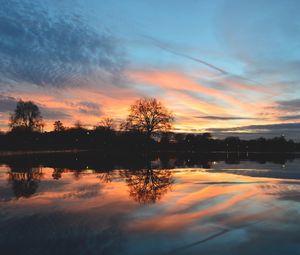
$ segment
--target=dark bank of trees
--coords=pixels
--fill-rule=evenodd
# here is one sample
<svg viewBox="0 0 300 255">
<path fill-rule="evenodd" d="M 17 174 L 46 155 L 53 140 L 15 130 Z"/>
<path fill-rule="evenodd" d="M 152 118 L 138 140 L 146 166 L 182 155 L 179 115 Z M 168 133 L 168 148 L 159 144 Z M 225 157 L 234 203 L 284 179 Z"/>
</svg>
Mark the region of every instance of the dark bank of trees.
<svg viewBox="0 0 300 255">
<path fill-rule="evenodd" d="M 100 150 L 108 152 L 128 152 L 135 151 L 140 152 L 148 150 L 157 151 L 211 152 L 219 151 L 228 153 L 235 152 L 239 153 L 246 152 L 291 152 L 300 151 L 300 144 L 290 140 L 286 140 L 283 136 L 270 139 L 261 138 L 253 140 L 242 140 L 237 137 L 229 137 L 223 140 L 214 138 L 210 133 L 196 134 L 186 134 L 170 132 L 174 118 L 173 114 L 158 101 L 155 99 L 142 99 L 135 101 L 130 108 L 129 113 L 124 122 L 120 124 L 118 129 L 116 122 L 111 118 L 105 118 L 96 126 L 92 129 L 86 129 L 79 120 L 70 128 L 65 127 L 63 123 L 58 120 L 53 123 L 53 131 L 49 132 L 43 132 L 44 124 L 41 113 L 37 106 L 32 102 L 27 102 L 19 101 L 15 110 L 10 119 L 10 132 L 0 134 L 0 147 L 2 151 L 19 150 L 67 150 L 71 149 L 86 150 Z"/>
</svg>

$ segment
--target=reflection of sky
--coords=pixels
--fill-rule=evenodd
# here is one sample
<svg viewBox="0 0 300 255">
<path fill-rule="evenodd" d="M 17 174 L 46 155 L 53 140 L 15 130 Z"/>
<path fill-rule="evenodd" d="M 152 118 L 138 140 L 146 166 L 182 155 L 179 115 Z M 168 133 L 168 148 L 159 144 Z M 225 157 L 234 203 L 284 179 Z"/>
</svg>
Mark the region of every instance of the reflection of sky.
<svg viewBox="0 0 300 255">
<path fill-rule="evenodd" d="M 172 109 L 177 117 L 175 128 L 180 131 L 198 131 L 209 130 L 216 133 L 241 132 L 245 136 L 254 133 L 276 135 L 284 133 L 294 138 L 298 136 L 299 125 L 293 128 L 286 123 L 299 123 L 300 112 L 299 67 L 299 20 L 298 16 L 299 0 L 277 1 L 249 1 L 243 0 L 189 1 L 112 1 L 106 2 L 93 0 L 81 1 L 71 1 L 45 0 L 47 1 L 14 0 L 5 2 L 0 11 L 0 57 L 0 127 L 5 129 L 9 111 L 13 109 L 18 98 L 31 99 L 37 102 L 41 108 L 47 124 L 46 130 L 52 128 L 51 122 L 59 118 L 68 125 L 81 118 L 85 124 L 94 125 L 102 115 L 122 119 L 130 103 L 136 98 L 146 96 L 157 97 Z M 284 124 L 279 127 L 272 124 Z"/>
<path fill-rule="evenodd" d="M 199 169 L 182 169 L 170 170 L 175 181 L 167 192 L 154 203 L 140 204 L 130 196 L 128 182 L 123 179 L 123 171 L 114 171 L 109 183 L 100 174 L 87 171 L 78 176 L 71 172 L 64 172 L 59 180 L 53 180 L 53 168 L 44 168 L 37 192 L 30 197 L 17 199 L 5 197 L 9 192 L 4 191 L 12 188 L 7 181 L 8 167 L 2 166 L 0 172 L 1 201 L 0 236 L 0 248 L 5 254 L 28 251 L 28 254 L 42 253 L 47 254 L 79 254 L 83 253 L 98 254 L 195 254 L 203 253 L 224 254 L 262 254 L 299 254 L 299 193 L 300 181 L 289 179 L 284 180 L 264 177 L 259 178 L 232 174 Z M 255 171 L 257 163 L 240 164 L 238 169 L 251 169 Z M 264 165 L 265 169 L 271 165 Z"/>
</svg>

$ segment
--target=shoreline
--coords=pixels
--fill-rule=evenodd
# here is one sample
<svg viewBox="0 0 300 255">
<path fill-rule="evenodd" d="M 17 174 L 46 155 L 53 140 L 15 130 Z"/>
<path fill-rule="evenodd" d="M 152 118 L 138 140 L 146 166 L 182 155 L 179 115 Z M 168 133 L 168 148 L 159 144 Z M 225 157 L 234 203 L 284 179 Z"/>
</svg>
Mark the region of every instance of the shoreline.
<svg viewBox="0 0 300 255">
<path fill-rule="evenodd" d="M 110 151 L 106 151 L 106 153 L 111 154 L 133 154 L 140 153 L 144 154 L 153 153 L 159 153 L 163 154 L 164 153 L 187 154 L 212 154 L 210 155 L 217 154 L 232 154 L 236 155 L 243 154 L 241 155 L 248 154 L 274 155 L 283 154 L 296 155 L 300 155 L 300 151 L 284 151 L 280 152 L 272 151 L 266 151 L 262 152 L 256 151 L 220 151 L 194 151 L 186 150 L 188 151 L 180 150 L 182 151 L 174 150 L 158 150 L 134 152 L 129 153 L 125 151 L 120 151 L 118 150 L 114 152 Z M 29 155 L 53 154 L 71 153 L 94 152 L 103 152 L 103 150 L 87 149 L 68 149 L 64 150 L 28 150 L 18 151 L 20 150 L 12 151 L 1 151 L 0 149 L 0 157 L 10 156 Z"/>
<path fill-rule="evenodd" d="M 10 156 L 27 155 L 31 155 L 38 154 L 36 155 L 43 154 L 51 154 L 70 153 L 74 153 L 85 152 L 89 150 L 70 149 L 68 150 L 40 150 L 34 151 L 30 150 L 26 151 L 0 151 L 0 156 Z"/>
</svg>

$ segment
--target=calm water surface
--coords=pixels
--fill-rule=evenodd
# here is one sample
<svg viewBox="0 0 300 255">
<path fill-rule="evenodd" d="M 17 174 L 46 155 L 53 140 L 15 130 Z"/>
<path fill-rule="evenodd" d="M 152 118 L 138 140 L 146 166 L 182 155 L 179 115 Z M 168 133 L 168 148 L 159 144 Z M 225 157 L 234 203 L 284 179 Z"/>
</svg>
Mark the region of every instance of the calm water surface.
<svg viewBox="0 0 300 255">
<path fill-rule="evenodd" d="M 263 164 L 248 160 L 233 162 L 221 160 L 191 165 L 188 160 L 177 165 L 176 158 L 167 159 L 167 163 L 158 158 L 153 159 L 144 166 L 125 167 L 121 165 L 107 166 L 107 170 L 89 166 L 86 161 L 74 165 L 79 156 L 74 156 L 73 160 L 68 160 L 73 169 L 64 165 L 62 160 L 56 167 L 56 157 L 40 163 L 24 160 L 24 158 L 4 160 L 0 168 L 0 254 L 6 255 L 15 254 L 141 254 L 252 254 L 257 255 L 300 254 L 300 160 L 273 162 L 267 161 Z"/>
</svg>

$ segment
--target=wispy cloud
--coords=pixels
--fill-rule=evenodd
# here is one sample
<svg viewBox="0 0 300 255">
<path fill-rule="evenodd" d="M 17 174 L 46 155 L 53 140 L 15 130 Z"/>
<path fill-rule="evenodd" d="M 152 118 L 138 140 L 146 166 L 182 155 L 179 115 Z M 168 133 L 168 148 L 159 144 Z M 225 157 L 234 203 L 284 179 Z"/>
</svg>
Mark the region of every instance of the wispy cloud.
<svg viewBox="0 0 300 255">
<path fill-rule="evenodd" d="M 17 99 L 13 97 L 9 96 L 0 95 L 0 112 L 4 113 L 7 112 L 13 111 L 14 107 L 15 108 L 17 101 Z"/>
<path fill-rule="evenodd" d="M 293 99 L 289 100 L 285 100 L 279 101 L 276 102 L 276 106 L 278 109 L 290 112 L 295 112 L 300 111 L 300 99 Z"/>
<path fill-rule="evenodd" d="M 263 118 L 246 117 L 236 116 L 214 116 L 210 115 L 212 116 L 195 116 L 195 117 L 200 119 L 217 120 L 225 121 L 232 120 L 262 120 Z"/>
<path fill-rule="evenodd" d="M 222 74 L 227 75 L 228 73 L 228 72 L 221 68 L 217 66 L 199 58 L 194 57 L 178 51 L 176 50 L 169 44 L 160 40 L 154 38 L 150 36 L 143 35 L 143 37 L 151 41 L 152 41 L 153 45 L 161 49 L 169 52 L 178 56 L 180 56 L 191 60 L 197 62 L 210 68 Z"/>
<path fill-rule="evenodd" d="M 215 131 L 220 131 L 224 132 L 235 131 L 254 130 L 264 130 L 268 131 L 281 130 L 300 130 L 300 123 L 283 123 L 279 124 L 275 124 L 259 125 L 253 125 L 237 127 L 227 128 L 213 128 L 208 130 Z"/>
<path fill-rule="evenodd" d="M 255 77 L 255 79 L 262 80 L 267 86 L 272 84 L 295 92 L 297 88 L 295 84 L 299 84 L 300 78 L 299 71 L 299 44 L 300 34 L 297 9 L 299 9 L 300 5 L 299 1 L 292 0 L 283 2 L 279 1 L 265 1 L 255 0 L 251 1 L 241 0 L 230 0 L 224 2 L 215 23 L 215 32 L 222 45 L 236 62 L 243 64 L 243 71 L 246 76 Z"/>
<path fill-rule="evenodd" d="M 40 86 L 50 86 L 54 87 L 71 86 L 77 85 L 89 79 L 97 72 L 97 78 L 105 78 L 116 79 L 122 71 L 124 64 L 123 54 L 119 47 L 118 41 L 112 34 L 107 31 L 100 33 L 86 23 L 84 19 L 75 13 L 61 12 L 51 12 L 39 2 L 34 2 L 26 0 L 22 1 L 11 0 L 2 2 L 0 12 L 0 82 L 4 84 L 28 83 Z"/>
<path fill-rule="evenodd" d="M 253 102 L 245 102 L 245 97 L 236 97 L 217 89 L 215 89 L 200 83 L 187 76 L 186 74 L 175 71 L 161 70 L 133 70 L 128 73 L 128 75 L 133 81 L 150 85 L 154 86 L 158 86 L 164 89 L 181 91 L 187 91 L 188 94 L 194 93 L 198 93 L 210 97 L 215 100 L 209 100 L 211 104 L 217 102 L 217 104 L 221 105 L 224 103 L 232 106 L 236 109 L 241 109 L 246 110 L 252 112 L 255 108 Z"/>
<path fill-rule="evenodd" d="M 185 53 L 176 48 L 174 44 L 171 44 L 147 35 L 141 35 L 145 38 L 149 40 L 153 43 L 153 45 L 165 51 L 169 52 L 173 54 L 190 60 L 196 62 L 209 68 L 213 70 L 226 77 L 226 76 L 244 81 L 250 82 L 251 84 L 262 85 L 261 83 L 252 78 L 248 78 L 248 77 L 229 72 L 223 68 L 204 60 L 200 58 L 195 57 Z"/>
<path fill-rule="evenodd" d="M 62 119 L 66 119 L 70 118 L 70 115 L 65 112 L 61 109 L 53 107 L 51 108 L 48 107 L 44 104 L 37 104 L 44 118 L 48 120 Z M 20 99 L 15 98 L 10 96 L 0 95 L 0 113 L 4 113 L 8 114 L 13 113 L 16 107 L 17 103 Z"/>
<path fill-rule="evenodd" d="M 295 120 L 300 121 L 300 114 L 296 114 L 298 115 L 291 115 L 279 116 L 278 119 L 283 121 L 290 120 Z"/>
<path fill-rule="evenodd" d="M 75 109 L 77 109 L 81 114 L 85 114 L 100 117 L 102 114 L 103 116 L 102 108 L 101 110 L 102 106 L 100 104 L 89 101 L 81 101 L 76 103 L 70 102 L 68 104 Z"/>
<path fill-rule="evenodd" d="M 291 139 L 298 139 L 300 135 L 300 123 L 282 123 L 280 124 L 257 125 L 241 126 L 242 127 L 223 128 L 212 128 L 206 129 L 207 132 L 211 132 L 215 135 L 219 137 L 238 136 L 248 139 L 249 138 L 258 138 L 259 136 L 270 137 L 285 135 L 286 138 Z"/>
</svg>

